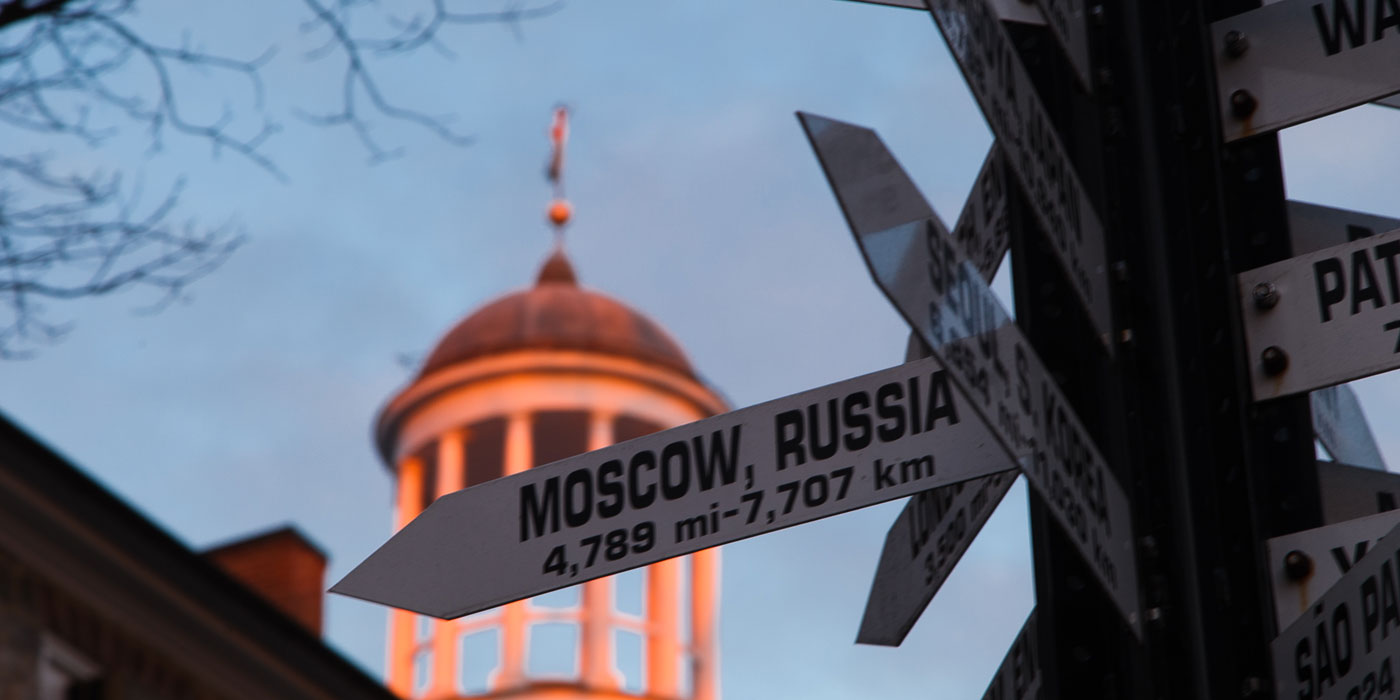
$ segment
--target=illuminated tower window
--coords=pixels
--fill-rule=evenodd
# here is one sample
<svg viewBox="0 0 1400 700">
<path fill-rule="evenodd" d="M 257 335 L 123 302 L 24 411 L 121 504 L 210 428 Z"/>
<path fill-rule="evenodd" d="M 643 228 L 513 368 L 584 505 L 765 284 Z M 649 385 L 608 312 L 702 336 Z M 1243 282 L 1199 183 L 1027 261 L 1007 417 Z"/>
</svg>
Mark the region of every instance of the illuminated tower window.
<svg viewBox="0 0 1400 700">
<path fill-rule="evenodd" d="M 501 658 L 501 637 L 499 628 L 492 627 L 467 633 L 460 638 L 458 663 L 459 675 L 458 688 L 459 692 L 470 695 L 479 695 L 487 693 L 490 689 L 493 676 L 500 664 Z"/>
</svg>

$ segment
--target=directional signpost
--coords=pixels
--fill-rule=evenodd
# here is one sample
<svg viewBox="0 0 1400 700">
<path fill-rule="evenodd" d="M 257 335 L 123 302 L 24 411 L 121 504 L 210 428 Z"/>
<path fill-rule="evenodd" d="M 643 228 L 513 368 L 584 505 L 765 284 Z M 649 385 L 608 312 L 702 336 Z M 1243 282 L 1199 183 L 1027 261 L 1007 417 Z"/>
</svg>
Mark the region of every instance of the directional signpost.
<svg viewBox="0 0 1400 700">
<path fill-rule="evenodd" d="M 957 388 L 965 392 L 978 415 L 1000 438 L 1009 460 L 1031 466 L 1022 470 L 1064 528 L 1129 627 L 1140 634 L 1137 584 L 1129 501 L 1089 435 L 1030 346 L 906 174 L 873 131 L 813 115 L 798 114 L 876 282 L 934 354 L 948 366 Z"/>
<path fill-rule="evenodd" d="M 1250 355 L 1254 360 L 1251 378 L 1255 400 L 1269 399 L 1328 386 L 1400 367 L 1400 294 L 1400 229 L 1325 249 L 1241 273 L 1238 281 Z"/>
<path fill-rule="evenodd" d="M 1400 474 L 1391 474 L 1347 381 L 1400 366 L 1400 220 L 1286 200 L 1276 138 L 1258 135 L 1400 92 L 1400 0 L 1304 0 L 1204 2 L 1197 0 L 866 0 L 930 12 L 996 138 L 952 235 L 872 130 L 805 114 L 798 114 L 874 279 L 913 330 L 907 364 L 682 426 L 443 496 L 335 586 L 334 591 L 441 617 L 455 617 L 683 554 L 901 497 L 912 497 L 887 533 L 857 641 L 898 645 L 1020 473 L 1029 483 L 1037 604 L 983 699 L 1223 697 L 1323 700 L 1400 697 Z M 1010 249 L 1018 321 L 1014 322 L 986 286 Z M 1316 462 L 1313 436 L 1341 463 Z"/>
<path fill-rule="evenodd" d="M 856 641 L 865 644 L 898 647 L 1014 482 L 1016 472 L 1010 471 L 918 494 L 912 497 L 889 530 L 882 549 Z"/>
<path fill-rule="evenodd" d="M 1220 116 L 1225 140 L 1230 141 L 1287 127 L 1400 92 L 1400 35 L 1394 4 L 1386 0 L 1285 0 L 1212 23 Z"/>
<path fill-rule="evenodd" d="M 1395 697 L 1400 667 L 1400 591 L 1400 524 L 1396 524 L 1361 558 L 1287 628 L 1282 631 L 1272 645 L 1276 698 L 1322 700 Z"/>
</svg>

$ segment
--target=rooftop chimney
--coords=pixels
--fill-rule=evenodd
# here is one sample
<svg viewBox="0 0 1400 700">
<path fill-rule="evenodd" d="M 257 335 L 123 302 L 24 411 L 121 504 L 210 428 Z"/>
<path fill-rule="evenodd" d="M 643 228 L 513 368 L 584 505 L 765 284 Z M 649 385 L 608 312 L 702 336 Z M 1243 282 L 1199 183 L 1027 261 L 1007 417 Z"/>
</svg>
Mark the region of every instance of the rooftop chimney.
<svg viewBox="0 0 1400 700">
<path fill-rule="evenodd" d="M 292 527 L 287 526 L 219 546 L 203 552 L 205 557 L 317 636 L 321 636 L 324 578 L 327 558 L 317 547 Z"/>
</svg>

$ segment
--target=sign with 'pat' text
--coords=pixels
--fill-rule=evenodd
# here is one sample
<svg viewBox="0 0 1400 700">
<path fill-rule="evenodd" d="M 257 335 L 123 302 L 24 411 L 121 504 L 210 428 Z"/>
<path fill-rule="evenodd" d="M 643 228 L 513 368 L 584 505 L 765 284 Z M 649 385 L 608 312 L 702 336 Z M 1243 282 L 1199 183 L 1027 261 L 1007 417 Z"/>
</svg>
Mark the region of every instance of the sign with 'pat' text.
<svg viewBox="0 0 1400 700">
<path fill-rule="evenodd" d="M 1400 92 L 1400 13 L 1394 0 L 1284 0 L 1212 23 L 1219 107 L 1224 139 L 1230 141 L 1276 130 Z"/>
<path fill-rule="evenodd" d="M 332 588 L 334 592 L 444 618 L 453 618 L 683 554 L 1016 467 L 937 362 L 925 359 L 645 436 L 442 496 Z"/>
<path fill-rule="evenodd" d="M 1400 229 L 1321 250 L 1238 274 L 1238 281 L 1249 352 L 1252 364 L 1251 378 L 1255 400 L 1263 400 L 1320 388 L 1400 367 Z"/>
</svg>

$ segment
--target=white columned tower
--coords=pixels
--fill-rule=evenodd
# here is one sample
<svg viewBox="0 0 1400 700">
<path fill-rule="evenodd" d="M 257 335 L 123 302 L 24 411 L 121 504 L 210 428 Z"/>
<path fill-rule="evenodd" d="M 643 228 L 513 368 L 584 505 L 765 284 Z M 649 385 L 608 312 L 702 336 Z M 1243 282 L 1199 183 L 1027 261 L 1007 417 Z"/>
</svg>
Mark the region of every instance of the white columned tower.
<svg viewBox="0 0 1400 700">
<path fill-rule="evenodd" d="M 429 356 L 417 377 L 383 407 L 374 430 L 378 450 L 397 479 L 395 527 L 402 527 L 439 495 L 727 410 L 724 400 L 701 381 L 678 346 L 659 325 L 617 300 L 580 286 L 560 246 L 540 269 L 535 285 L 488 303 L 449 330 Z M 389 687 L 403 698 L 456 698 L 714 700 L 718 697 L 716 637 L 719 551 L 707 550 L 452 621 L 442 621 L 401 610 L 391 612 L 387 666 Z M 489 577 L 492 562 L 481 561 L 480 570 Z"/>
</svg>

